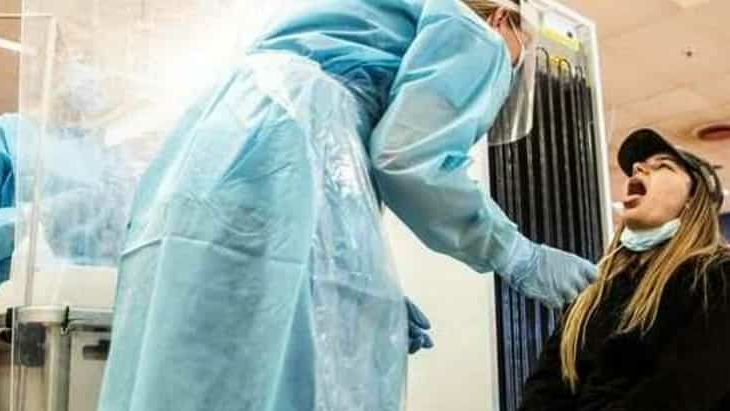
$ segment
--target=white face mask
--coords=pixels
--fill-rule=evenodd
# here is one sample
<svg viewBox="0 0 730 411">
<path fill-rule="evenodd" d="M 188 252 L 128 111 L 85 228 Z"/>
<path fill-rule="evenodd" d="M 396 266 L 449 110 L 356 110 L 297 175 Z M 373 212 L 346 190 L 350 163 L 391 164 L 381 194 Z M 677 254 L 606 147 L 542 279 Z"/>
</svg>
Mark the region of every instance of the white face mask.
<svg viewBox="0 0 730 411">
<path fill-rule="evenodd" d="M 633 230 L 627 227 L 623 231 L 620 239 L 623 246 L 628 249 L 635 252 L 643 252 L 652 249 L 658 245 L 665 242 L 675 236 L 679 229 L 681 224 L 680 219 L 675 219 L 666 223 L 659 227 L 647 230 Z"/>
</svg>

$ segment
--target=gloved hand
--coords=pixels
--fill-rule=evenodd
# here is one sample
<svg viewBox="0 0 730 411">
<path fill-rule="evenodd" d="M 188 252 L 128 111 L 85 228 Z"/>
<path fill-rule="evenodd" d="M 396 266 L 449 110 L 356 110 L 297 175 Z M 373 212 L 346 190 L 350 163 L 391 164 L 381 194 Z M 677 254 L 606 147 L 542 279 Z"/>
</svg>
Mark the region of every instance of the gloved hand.
<svg viewBox="0 0 730 411">
<path fill-rule="evenodd" d="M 432 348 L 434 345 L 432 340 L 427 332 L 431 327 L 429 320 L 425 315 L 410 299 L 406 298 L 406 304 L 408 316 L 409 330 L 408 329 L 409 343 L 409 354 L 413 354 L 423 348 L 428 349 Z"/>
<path fill-rule="evenodd" d="M 595 265 L 588 261 L 575 255 L 544 245 L 536 244 L 519 234 L 512 248 L 511 258 L 508 264 L 498 272 L 515 290 L 526 296 L 537 300 L 552 308 L 559 308 L 572 302 L 589 284 L 597 279 L 597 269 Z"/>
</svg>

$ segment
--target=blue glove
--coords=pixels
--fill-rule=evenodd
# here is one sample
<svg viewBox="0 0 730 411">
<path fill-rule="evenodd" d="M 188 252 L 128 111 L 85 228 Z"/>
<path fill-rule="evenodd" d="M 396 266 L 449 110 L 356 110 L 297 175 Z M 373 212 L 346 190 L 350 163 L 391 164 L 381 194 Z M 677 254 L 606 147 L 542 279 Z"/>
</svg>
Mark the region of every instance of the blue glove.
<svg viewBox="0 0 730 411">
<path fill-rule="evenodd" d="M 498 272 L 515 290 L 526 296 L 540 301 L 551 308 L 559 308 L 572 302 L 589 284 L 597 279 L 597 269 L 595 265 L 584 259 L 551 247 L 534 243 L 523 236 L 519 234 L 513 244 L 510 262 Z"/>
<path fill-rule="evenodd" d="M 410 299 L 406 298 L 406 304 L 408 316 L 409 330 L 409 354 L 413 354 L 422 349 L 429 349 L 434 346 L 433 342 L 427 332 L 431 327 L 429 320 L 425 315 Z"/>
</svg>

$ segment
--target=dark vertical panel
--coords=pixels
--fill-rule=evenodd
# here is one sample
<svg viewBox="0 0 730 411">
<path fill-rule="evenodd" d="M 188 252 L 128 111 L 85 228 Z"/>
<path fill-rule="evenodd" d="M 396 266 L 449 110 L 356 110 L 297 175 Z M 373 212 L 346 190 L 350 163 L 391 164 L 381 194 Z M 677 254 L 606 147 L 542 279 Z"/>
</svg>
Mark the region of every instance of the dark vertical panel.
<svg viewBox="0 0 730 411">
<path fill-rule="evenodd" d="M 534 128 L 529 136 L 515 143 L 490 148 L 490 180 L 492 196 L 525 235 L 534 241 L 577 253 L 594 260 L 600 255 L 603 235 L 598 179 L 595 121 L 593 114 L 592 92 L 580 68 L 574 69 L 564 62 L 560 67 L 551 66 L 549 54 L 542 50 L 536 84 Z M 501 411 L 515 411 L 521 401 L 523 383 L 533 370 L 547 336 L 556 326 L 556 316 L 554 312 L 513 292 L 506 284 L 497 278 L 496 292 Z M 496 120 L 491 133 L 506 133 L 508 128 L 501 117 Z"/>
<path fill-rule="evenodd" d="M 592 257 L 591 252 L 593 239 L 590 230 L 589 221 L 589 209 L 590 201 L 588 196 L 586 151 L 585 142 L 585 135 L 582 124 L 583 117 L 580 103 L 579 86 L 577 80 L 577 76 L 573 75 L 571 80 L 569 96 L 570 100 L 570 108 L 572 113 L 571 122 L 573 133 L 575 137 L 573 141 L 574 149 L 574 157 L 576 160 L 576 185 L 579 194 L 577 198 L 578 202 L 578 212 L 580 217 L 577 219 L 578 227 L 578 233 L 580 240 L 578 251 L 581 255 Z"/>
<path fill-rule="evenodd" d="M 549 189 L 552 193 L 551 202 L 547 204 L 547 214 L 551 216 L 552 230 L 555 236 L 551 238 L 550 243 L 556 246 L 560 246 L 564 243 L 563 236 L 564 227 L 563 223 L 560 199 L 561 197 L 560 188 L 561 190 L 560 175 L 561 169 L 559 159 L 560 151 L 558 145 L 558 138 L 557 136 L 559 124 L 558 112 L 555 106 L 555 100 L 556 90 L 558 81 L 551 69 L 548 65 L 548 80 L 546 83 L 547 92 L 545 105 L 546 113 L 546 127 L 549 131 L 545 136 L 548 155 L 547 169 L 543 171 L 548 173 L 550 177 L 550 182 Z"/>
<path fill-rule="evenodd" d="M 497 320 L 499 332 L 498 347 L 499 358 L 500 398 L 500 406 L 502 410 L 514 410 L 517 396 L 515 390 L 517 380 L 514 375 L 514 366 L 512 360 L 514 358 L 513 349 L 516 340 L 513 336 L 512 328 L 516 320 L 513 321 L 512 312 L 510 301 L 511 296 L 506 286 L 501 281 L 496 280 L 496 288 L 495 304 L 497 308 Z M 506 206 L 507 202 L 506 185 L 507 178 L 505 174 L 506 166 L 503 146 L 490 147 L 490 173 L 491 193 L 494 199 L 507 212 Z M 489 133 L 503 133 L 502 121 L 497 120 Z"/>
<path fill-rule="evenodd" d="M 589 184 L 591 188 L 589 192 L 592 205 L 591 221 L 597 232 L 593 234 L 597 240 L 592 251 L 592 260 L 597 261 L 599 257 L 603 252 L 603 243 L 604 229 L 601 217 L 603 207 L 601 206 L 600 197 L 599 167 L 597 145 L 597 135 L 593 102 L 593 92 L 589 85 L 585 75 L 579 81 L 584 94 L 583 104 L 584 104 L 583 110 L 585 115 L 585 126 L 586 136 L 585 140 L 587 149 Z M 581 69 L 580 73 L 585 73 Z"/>
<path fill-rule="evenodd" d="M 560 130 L 555 143 L 559 150 L 560 190 L 561 196 L 560 207 L 563 211 L 562 215 L 563 227 L 563 242 L 559 247 L 572 252 L 576 252 L 575 224 L 576 216 L 574 203 L 577 199 L 575 188 L 572 184 L 572 177 L 575 169 L 571 161 L 570 154 L 572 150 L 572 134 L 569 128 L 569 117 L 567 91 L 569 87 L 571 66 L 565 59 L 559 62 L 556 83 L 557 94 L 556 99 L 557 122 Z"/>
</svg>

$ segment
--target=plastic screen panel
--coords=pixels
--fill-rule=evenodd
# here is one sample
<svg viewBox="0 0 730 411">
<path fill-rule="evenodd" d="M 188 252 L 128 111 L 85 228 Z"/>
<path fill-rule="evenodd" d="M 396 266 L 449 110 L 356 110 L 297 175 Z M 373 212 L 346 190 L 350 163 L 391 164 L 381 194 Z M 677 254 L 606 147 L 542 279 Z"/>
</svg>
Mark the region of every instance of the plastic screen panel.
<svg viewBox="0 0 730 411">
<path fill-rule="evenodd" d="M 217 81 L 221 72 L 227 71 L 280 5 L 276 0 L 251 7 L 252 2 L 223 0 L 23 0 L 20 54 L 18 131 L 10 143 L 15 145 L 16 204 L 18 211 L 11 278 L 0 289 L 0 301 L 5 307 L 40 308 L 60 312 L 60 320 L 51 325 L 19 321 L 14 322 L 11 396 L 0 399 L 15 411 L 95 411 L 108 342 L 108 324 L 94 324 L 87 330 L 73 330 L 70 316 L 78 307 L 103 312 L 113 305 L 117 262 L 125 240 L 129 210 L 139 180 L 190 103 Z"/>
<path fill-rule="evenodd" d="M 187 0 L 24 0 L 23 5 L 20 81 L 20 116 L 17 143 L 16 195 L 19 213 L 11 278 L 14 305 L 69 304 L 102 308 L 111 306 L 116 274 L 115 265 L 123 243 L 128 211 L 137 182 L 166 136 L 192 98 L 205 89 L 222 69 L 229 67 L 235 52 L 253 37 L 258 27 L 262 27 L 268 6 L 253 10 L 248 2 Z"/>
<path fill-rule="evenodd" d="M 536 88 L 535 125 L 529 136 L 514 143 L 490 148 L 490 185 L 493 197 L 526 236 L 535 241 L 578 254 L 595 262 L 600 256 L 605 230 L 601 214 L 602 206 L 600 201 L 595 120 L 593 116 L 593 93 L 581 69 L 573 66 L 564 59 L 555 65 L 547 52 L 541 54 L 542 67 L 537 75 Z M 522 400 L 524 383 L 533 371 L 546 340 L 559 321 L 559 314 L 517 294 L 497 277 L 496 298 L 500 391 L 500 406 L 502 411 L 516 410 Z M 498 121 L 491 132 L 499 133 L 505 128 Z"/>
</svg>

